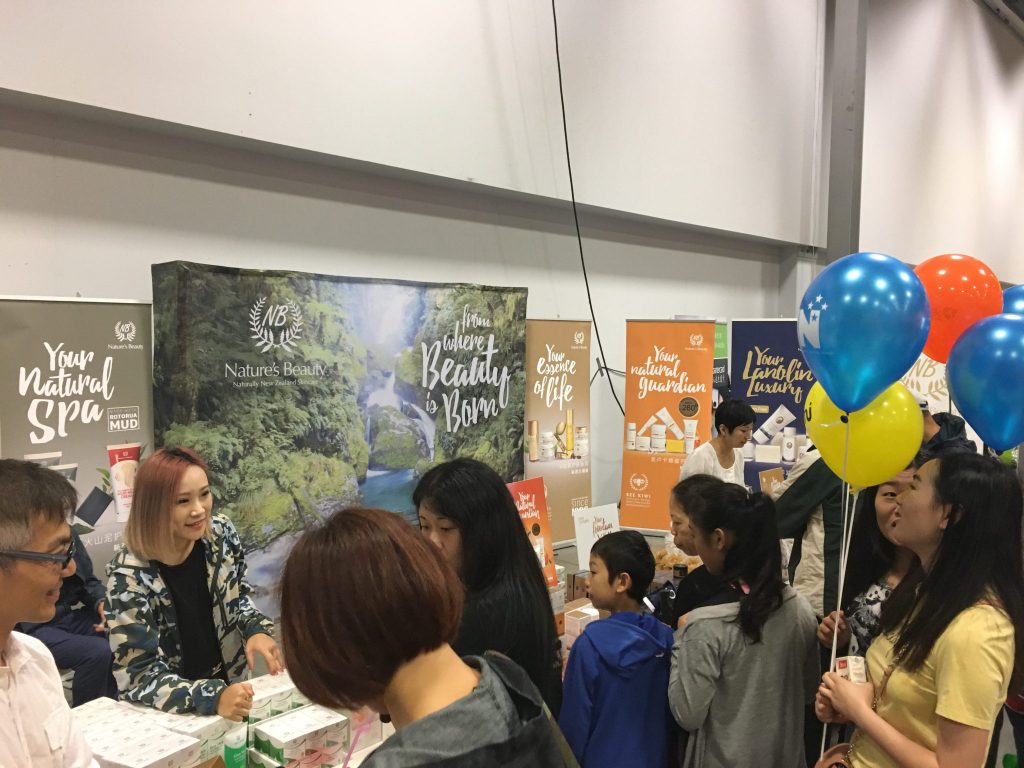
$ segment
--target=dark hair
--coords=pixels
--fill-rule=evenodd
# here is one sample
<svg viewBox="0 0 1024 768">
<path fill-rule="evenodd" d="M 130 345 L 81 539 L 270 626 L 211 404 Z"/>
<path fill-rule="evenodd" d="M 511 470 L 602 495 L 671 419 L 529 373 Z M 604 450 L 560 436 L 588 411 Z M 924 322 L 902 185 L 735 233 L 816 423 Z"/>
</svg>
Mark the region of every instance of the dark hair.
<svg viewBox="0 0 1024 768">
<path fill-rule="evenodd" d="M 891 604 L 892 598 L 883 607 L 881 625 L 885 632 L 898 631 L 894 652 L 908 670 L 919 670 L 939 638 L 958 614 L 992 594 L 1012 622 L 1016 637 L 1024 637 L 1024 580 L 1021 545 L 1022 492 L 1020 483 L 1012 470 L 992 458 L 976 454 L 956 452 L 939 456 L 933 491 L 939 504 L 950 506 L 950 518 L 940 540 L 933 563 L 921 582 L 915 598 Z M 1024 667 L 1024 643 L 1016 643 L 1012 690 L 1019 688 Z M 905 579 L 895 591 L 893 596 L 916 588 Z"/>
<path fill-rule="evenodd" d="M 609 533 L 596 541 L 591 549 L 590 555 L 603 561 L 607 569 L 610 585 L 621 573 L 629 574 L 632 583 L 627 593 L 633 600 L 641 601 L 647 593 L 655 575 L 655 560 L 651 549 L 643 535 L 637 531 L 628 530 Z"/>
<path fill-rule="evenodd" d="M 2 459 L 0 465 L 0 549 L 18 550 L 29 543 L 33 536 L 33 525 L 39 520 L 52 525 L 69 521 L 77 506 L 77 493 L 69 481 L 59 473 L 29 461 Z M 0 568 L 8 568 L 11 558 L 0 556 Z"/>
<path fill-rule="evenodd" d="M 706 534 L 718 529 L 730 531 L 735 535 L 735 542 L 726 554 L 722 578 L 727 581 L 744 581 L 750 590 L 741 597 L 739 603 L 739 621 L 742 631 L 755 643 L 760 641 L 762 628 L 771 614 L 782 605 L 784 585 L 781 574 L 781 555 L 775 517 L 775 508 L 770 498 L 762 493 L 748 494 L 744 488 L 736 484 L 723 482 L 718 488 L 710 489 L 706 496 L 706 503 L 687 510 L 693 524 Z"/>
<path fill-rule="evenodd" d="M 875 506 L 880 485 L 864 489 L 858 497 L 851 533 L 847 569 L 843 584 L 842 604 L 845 610 L 852 604 L 853 600 L 888 572 L 895 561 L 897 547 L 882 534 L 878 524 Z M 910 569 L 904 577 L 914 584 L 919 583 L 922 574 L 919 563 L 915 557 Z"/>
<path fill-rule="evenodd" d="M 711 475 L 701 474 L 696 474 L 683 479 L 673 487 L 671 492 L 673 500 L 681 507 L 686 514 L 690 517 L 690 510 L 699 506 L 703 508 L 706 504 L 706 495 L 714 489 L 718 488 L 725 482 L 720 479 Z"/>
<path fill-rule="evenodd" d="M 447 518 L 458 527 L 461 537 L 462 561 L 460 577 L 468 592 L 478 592 L 500 581 L 520 581 L 535 584 L 546 596 L 546 587 L 536 554 L 531 546 L 513 498 L 502 478 L 490 467 L 474 459 L 459 458 L 436 466 L 423 475 L 414 490 L 412 500 L 416 507 L 424 506 L 436 515 Z"/>
<path fill-rule="evenodd" d="M 534 654 L 506 651 L 508 655 L 523 666 L 543 693 L 543 670 L 530 668 L 526 658 L 548 658 L 548 649 L 558 645 L 554 616 L 541 566 L 528 538 L 514 501 L 504 481 L 493 469 L 475 459 L 459 458 L 433 467 L 420 480 L 412 495 L 416 507 L 424 506 L 435 514 L 449 519 L 458 527 L 461 537 L 461 579 L 467 591 L 466 624 L 489 623 L 486 634 L 491 638 L 514 638 L 522 634 L 523 617 L 527 617 L 538 648 Z"/>
<path fill-rule="evenodd" d="M 751 406 L 741 399 L 729 399 L 719 405 L 714 414 L 715 427 L 719 428 L 724 427 L 731 431 L 742 426 L 754 423 L 756 416 Z"/>
<path fill-rule="evenodd" d="M 285 565 L 280 585 L 282 642 L 289 672 L 297 688 L 314 703 L 333 708 L 357 708 L 379 698 L 401 665 L 454 639 L 461 618 L 462 594 L 458 579 L 436 548 L 398 515 L 381 510 L 353 507 L 337 510 L 323 525 L 307 530 L 294 546 Z M 415 576 L 402 577 L 412 567 Z"/>
</svg>

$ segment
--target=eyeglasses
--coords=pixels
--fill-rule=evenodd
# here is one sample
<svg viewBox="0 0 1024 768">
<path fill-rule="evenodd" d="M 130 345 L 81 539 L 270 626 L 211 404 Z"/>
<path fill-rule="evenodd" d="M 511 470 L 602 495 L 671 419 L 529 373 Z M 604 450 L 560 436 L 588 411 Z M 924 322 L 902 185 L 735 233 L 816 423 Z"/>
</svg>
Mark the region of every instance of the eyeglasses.
<svg viewBox="0 0 1024 768">
<path fill-rule="evenodd" d="M 72 538 L 65 553 L 57 554 L 42 553 L 33 551 L 15 550 L 0 550 L 0 556 L 4 556 L 21 559 L 60 564 L 62 570 L 66 569 L 76 553 L 76 544 L 74 538 Z"/>
</svg>

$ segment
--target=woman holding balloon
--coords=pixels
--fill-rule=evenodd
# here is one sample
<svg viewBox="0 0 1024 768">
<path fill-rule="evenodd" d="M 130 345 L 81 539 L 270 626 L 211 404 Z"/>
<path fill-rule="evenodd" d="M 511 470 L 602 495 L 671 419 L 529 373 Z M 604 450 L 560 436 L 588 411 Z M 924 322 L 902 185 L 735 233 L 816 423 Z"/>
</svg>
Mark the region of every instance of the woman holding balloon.
<svg viewBox="0 0 1024 768">
<path fill-rule="evenodd" d="M 909 489 L 899 495 L 892 532 L 894 542 L 912 551 L 920 559 L 925 577 L 918 588 L 905 579 L 882 612 L 881 633 L 867 654 L 870 684 L 855 684 L 833 673 L 825 674 L 816 699 L 816 712 L 823 721 L 853 722 L 858 730 L 846 758 L 854 768 L 889 766 L 980 765 L 984 762 L 992 727 L 1011 681 L 1017 688 L 1024 673 L 1024 643 L 1014 643 L 1024 630 L 1024 581 L 1021 551 L 1022 490 L 1013 471 L 988 457 L 956 452 L 927 462 L 915 472 Z M 914 594 L 907 600 L 896 599 L 909 590 Z"/>
</svg>

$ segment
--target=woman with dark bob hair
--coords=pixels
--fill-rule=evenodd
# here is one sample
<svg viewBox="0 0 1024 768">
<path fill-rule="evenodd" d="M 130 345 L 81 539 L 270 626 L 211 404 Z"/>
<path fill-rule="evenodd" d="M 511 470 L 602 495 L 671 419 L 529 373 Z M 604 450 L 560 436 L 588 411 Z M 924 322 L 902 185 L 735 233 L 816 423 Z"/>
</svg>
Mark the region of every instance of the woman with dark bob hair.
<svg viewBox="0 0 1024 768">
<path fill-rule="evenodd" d="M 1011 683 L 1018 690 L 1024 668 L 1024 580 L 1021 547 L 1022 490 L 1014 472 L 993 459 L 975 454 L 953 453 L 925 462 L 914 474 L 909 487 L 898 495 L 890 539 L 916 554 L 925 575 L 918 585 L 904 578 L 882 609 L 879 635 L 870 646 L 866 659 L 871 685 L 858 685 L 831 673 L 825 675 L 815 704 L 819 718 L 826 721 L 852 721 L 857 727 L 848 761 L 856 768 L 880 766 L 981 766 L 985 759 L 992 728 Z"/>
<path fill-rule="evenodd" d="M 321 526 L 304 532 L 286 562 L 280 587 L 283 648 L 294 683 L 312 702 L 332 708 L 356 708 L 366 705 L 391 717 L 397 731 L 362 764 L 367 768 L 399 768 L 428 765 L 544 767 L 564 766 L 557 737 L 539 694 L 524 672 L 508 659 L 497 655 L 459 657 L 450 645 L 459 626 L 464 598 L 457 577 L 437 550 L 399 516 L 377 509 L 347 508 L 337 511 Z M 396 574 L 412 569 L 417 578 L 396 578 Z"/>
<path fill-rule="evenodd" d="M 413 494 L 422 533 L 434 543 L 460 578 L 466 593 L 463 619 L 453 646 L 459 655 L 478 655 L 490 649 L 506 655 L 525 670 L 557 718 L 561 703 L 561 650 L 547 588 L 536 554 L 530 544 L 513 499 L 501 477 L 490 467 L 474 459 L 461 458 L 433 467 L 420 480 Z"/>
</svg>

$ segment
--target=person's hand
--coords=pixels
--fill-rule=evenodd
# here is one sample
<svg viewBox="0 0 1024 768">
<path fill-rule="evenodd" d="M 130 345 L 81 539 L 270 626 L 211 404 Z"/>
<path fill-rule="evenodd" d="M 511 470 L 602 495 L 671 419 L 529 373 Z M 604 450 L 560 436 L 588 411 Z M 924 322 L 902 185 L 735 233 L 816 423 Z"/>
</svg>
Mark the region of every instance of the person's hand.
<svg viewBox="0 0 1024 768">
<path fill-rule="evenodd" d="M 106 632 L 105 623 L 105 614 L 104 601 L 101 600 L 97 605 L 97 611 L 99 619 L 99 623 L 93 626 L 93 630 L 101 635 Z"/>
<path fill-rule="evenodd" d="M 831 648 L 834 636 L 838 632 L 837 648 L 844 648 L 848 646 L 851 636 L 851 630 L 843 612 L 834 611 L 823 619 L 817 630 L 817 636 L 822 646 Z"/>
<path fill-rule="evenodd" d="M 857 723 L 861 722 L 862 716 L 871 710 L 874 694 L 874 687 L 869 683 L 854 683 L 832 672 L 823 675 L 819 693 L 827 702 L 836 715 Z"/>
<path fill-rule="evenodd" d="M 236 683 L 225 688 L 221 693 L 217 703 L 217 714 L 232 721 L 239 722 L 251 712 L 253 697 L 253 690 L 251 685 L 247 683 Z"/>
<path fill-rule="evenodd" d="M 254 668 L 256 654 L 261 655 L 266 662 L 269 674 L 275 675 L 284 670 L 283 656 L 277 644 L 270 635 L 260 633 L 250 637 L 246 643 L 245 652 L 249 670 Z"/>
</svg>

